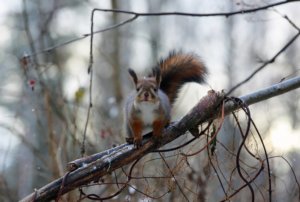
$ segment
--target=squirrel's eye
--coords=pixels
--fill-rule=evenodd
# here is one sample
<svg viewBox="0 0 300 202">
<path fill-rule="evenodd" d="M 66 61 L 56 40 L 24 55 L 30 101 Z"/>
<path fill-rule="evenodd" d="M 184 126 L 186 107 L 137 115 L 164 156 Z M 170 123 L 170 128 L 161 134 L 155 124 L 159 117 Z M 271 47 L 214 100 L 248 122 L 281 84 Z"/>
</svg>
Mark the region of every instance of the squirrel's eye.
<svg viewBox="0 0 300 202">
<path fill-rule="evenodd" d="M 139 91 L 140 90 L 139 86 L 137 89 L 136 87 L 136 91 Z"/>
</svg>

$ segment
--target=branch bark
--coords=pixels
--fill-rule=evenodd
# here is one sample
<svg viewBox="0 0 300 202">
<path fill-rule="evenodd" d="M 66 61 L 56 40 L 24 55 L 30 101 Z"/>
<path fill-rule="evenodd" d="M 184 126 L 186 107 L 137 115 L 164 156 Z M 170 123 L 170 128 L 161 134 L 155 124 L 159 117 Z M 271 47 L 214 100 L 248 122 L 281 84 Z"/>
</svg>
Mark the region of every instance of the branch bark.
<svg viewBox="0 0 300 202">
<path fill-rule="evenodd" d="M 22 202 L 39 201 L 48 201 L 54 199 L 59 195 L 61 195 L 90 182 L 97 181 L 102 177 L 123 166 L 127 165 L 149 153 L 154 151 L 179 137 L 189 130 L 195 128 L 200 124 L 218 117 L 220 103 L 223 101 L 224 95 L 223 93 L 217 93 L 213 91 L 209 91 L 208 95 L 202 98 L 198 104 L 185 116 L 179 121 L 171 125 L 164 130 L 163 137 L 159 144 L 155 143 L 152 139 L 148 137 L 144 138 L 142 147 L 137 150 L 130 144 L 123 144 L 118 146 L 82 159 L 78 159 L 68 164 L 68 171 L 65 176 L 58 179 L 37 190 L 21 200 Z M 290 91 L 300 87 L 300 77 L 284 81 L 265 89 L 240 97 L 240 99 L 248 105 L 250 105 Z M 225 110 L 226 114 L 239 109 L 238 104 L 227 103 L 225 106 Z"/>
</svg>

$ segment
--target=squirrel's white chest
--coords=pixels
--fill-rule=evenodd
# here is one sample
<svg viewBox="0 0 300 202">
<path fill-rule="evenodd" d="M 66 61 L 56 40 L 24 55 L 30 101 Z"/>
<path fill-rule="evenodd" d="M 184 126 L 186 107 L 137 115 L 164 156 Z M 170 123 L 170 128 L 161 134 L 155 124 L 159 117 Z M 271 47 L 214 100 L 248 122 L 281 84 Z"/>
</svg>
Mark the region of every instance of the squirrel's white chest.
<svg viewBox="0 0 300 202">
<path fill-rule="evenodd" d="M 159 107 L 159 102 L 155 103 L 141 102 L 143 103 L 136 104 L 136 106 L 140 112 L 140 117 L 142 120 L 145 126 L 152 126 L 153 121 L 154 121 L 157 116 L 157 111 Z"/>
</svg>

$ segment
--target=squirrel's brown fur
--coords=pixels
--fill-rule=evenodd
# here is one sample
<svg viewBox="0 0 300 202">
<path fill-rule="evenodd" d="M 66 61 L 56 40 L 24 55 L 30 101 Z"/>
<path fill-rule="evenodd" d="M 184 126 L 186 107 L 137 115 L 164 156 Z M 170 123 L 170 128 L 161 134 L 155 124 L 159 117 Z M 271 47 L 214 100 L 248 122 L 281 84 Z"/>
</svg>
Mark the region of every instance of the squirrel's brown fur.
<svg viewBox="0 0 300 202">
<path fill-rule="evenodd" d="M 195 82 L 199 83 L 203 82 L 206 72 L 206 68 L 196 54 L 185 54 L 181 52 L 176 52 L 172 51 L 167 58 L 160 61 L 157 66 L 152 69 L 153 75 L 139 79 L 133 70 L 129 68 L 129 73 L 135 85 L 136 90 L 129 95 L 126 101 L 124 121 L 126 126 L 127 140 L 129 142 L 133 142 L 137 148 L 141 146 L 142 140 L 142 134 L 145 129 L 150 127 L 153 131 L 153 135 L 156 140 L 159 140 L 164 127 L 169 123 L 172 104 L 176 98 L 179 90 L 186 82 Z"/>
</svg>

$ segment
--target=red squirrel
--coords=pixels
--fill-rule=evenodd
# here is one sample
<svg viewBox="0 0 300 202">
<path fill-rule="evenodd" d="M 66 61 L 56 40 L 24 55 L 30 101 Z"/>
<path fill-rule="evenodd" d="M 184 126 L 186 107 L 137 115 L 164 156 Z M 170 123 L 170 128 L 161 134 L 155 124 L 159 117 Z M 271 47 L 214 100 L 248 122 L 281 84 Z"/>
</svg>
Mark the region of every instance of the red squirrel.
<svg viewBox="0 0 300 202">
<path fill-rule="evenodd" d="M 128 143 L 133 143 L 136 148 L 140 147 L 142 143 L 142 136 L 144 131 L 148 128 L 152 129 L 155 140 L 159 140 L 165 126 L 169 124 L 170 120 L 170 115 L 172 106 L 177 96 L 179 90 L 186 82 L 195 82 L 199 83 L 203 82 L 207 72 L 206 68 L 197 55 L 191 53 L 187 54 L 185 53 L 172 51 L 167 58 L 161 60 L 152 70 L 152 75 L 148 76 L 149 77 L 138 78 L 135 72 L 131 69 L 128 70 L 131 77 L 135 85 L 135 89 L 127 98 L 125 106 L 124 119 L 126 132 L 127 134 L 126 139 Z"/>
</svg>

